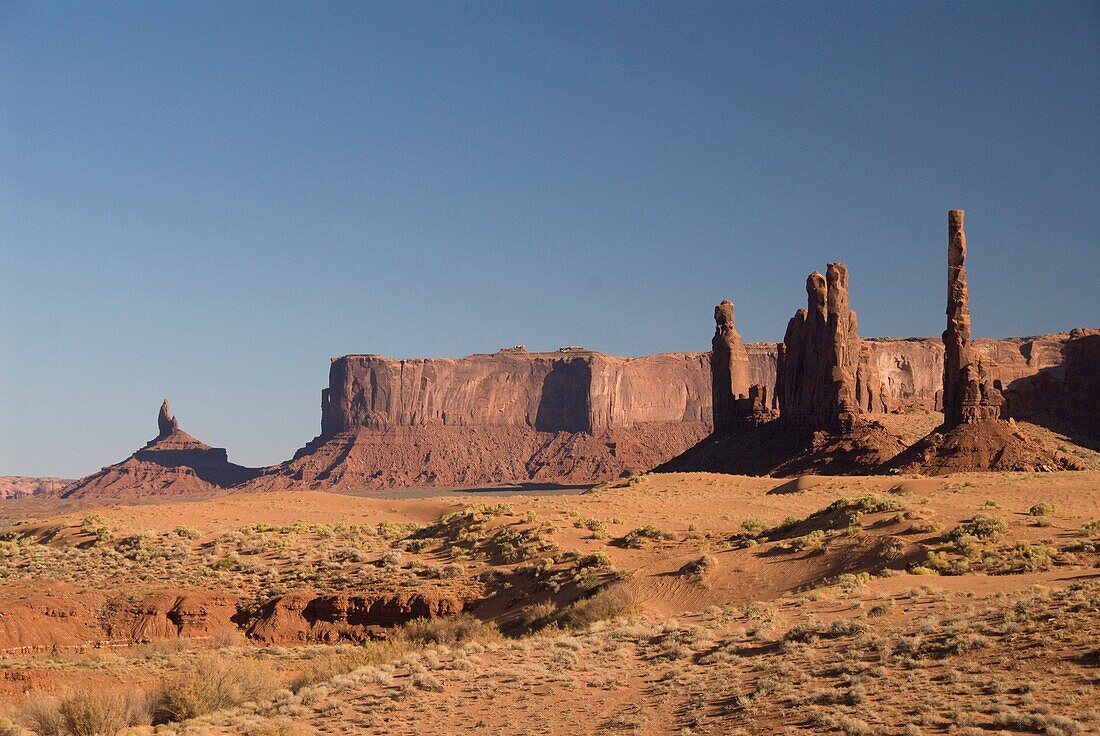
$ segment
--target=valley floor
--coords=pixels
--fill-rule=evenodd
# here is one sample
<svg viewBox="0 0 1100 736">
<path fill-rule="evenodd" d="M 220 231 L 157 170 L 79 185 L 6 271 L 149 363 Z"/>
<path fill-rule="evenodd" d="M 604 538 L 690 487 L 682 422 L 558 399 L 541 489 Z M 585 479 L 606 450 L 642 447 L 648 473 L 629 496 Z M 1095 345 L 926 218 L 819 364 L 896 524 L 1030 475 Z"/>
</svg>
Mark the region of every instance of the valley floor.
<svg viewBox="0 0 1100 736">
<path fill-rule="evenodd" d="M 36 517 L 0 521 L 0 716 L 0 734 L 27 733 L 329 734 L 364 733 L 906 734 L 1089 733 L 1100 727 L 1100 471 L 1058 473 L 997 473 L 938 477 L 806 477 L 790 480 L 692 473 L 643 475 L 576 493 L 532 492 L 365 497 L 306 491 L 231 495 L 202 501 L 72 508 L 36 505 Z"/>
</svg>

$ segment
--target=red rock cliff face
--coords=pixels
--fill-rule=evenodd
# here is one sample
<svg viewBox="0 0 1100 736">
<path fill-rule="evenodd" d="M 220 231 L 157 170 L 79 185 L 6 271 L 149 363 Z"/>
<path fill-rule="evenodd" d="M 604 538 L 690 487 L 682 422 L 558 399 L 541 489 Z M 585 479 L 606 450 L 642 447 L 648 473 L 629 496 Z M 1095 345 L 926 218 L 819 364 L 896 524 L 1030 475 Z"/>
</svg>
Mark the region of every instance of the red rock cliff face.
<svg viewBox="0 0 1100 736">
<path fill-rule="evenodd" d="M 859 362 L 870 361 L 878 373 L 881 393 L 877 399 L 859 391 L 864 410 L 895 412 L 942 410 L 944 347 L 941 338 L 865 338 L 860 352 L 868 355 Z M 1051 370 L 1061 372 L 1069 333 L 1057 333 L 1044 336 L 996 339 L 978 338 L 971 341 L 971 351 L 981 356 L 992 379 L 1001 382 L 1010 398 L 1012 393 L 1032 380 L 1036 375 Z M 770 395 L 774 394 L 776 349 L 772 343 L 752 343 L 747 345 L 753 382 L 767 386 Z M 1009 409 L 1010 416 L 1026 416 L 1028 411 Z"/>
<path fill-rule="evenodd" d="M 540 432 L 593 432 L 645 423 L 664 422 L 710 422 L 710 390 L 709 358 L 704 354 L 665 354 L 640 358 L 621 358 L 589 352 L 530 353 L 512 350 L 457 359 L 427 359 L 399 360 L 370 355 L 352 355 L 334 359 L 330 369 L 330 386 L 322 394 L 322 436 L 364 427 L 374 429 L 426 426 L 495 427 L 524 427 Z"/>
</svg>

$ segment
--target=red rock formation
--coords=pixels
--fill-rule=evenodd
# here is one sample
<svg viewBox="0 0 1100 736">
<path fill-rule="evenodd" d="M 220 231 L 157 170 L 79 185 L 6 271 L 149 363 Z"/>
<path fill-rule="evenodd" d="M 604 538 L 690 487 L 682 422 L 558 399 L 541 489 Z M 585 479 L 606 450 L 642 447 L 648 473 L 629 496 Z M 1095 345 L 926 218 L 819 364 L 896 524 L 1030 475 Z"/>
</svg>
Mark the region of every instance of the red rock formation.
<svg viewBox="0 0 1100 736">
<path fill-rule="evenodd" d="M 1010 416 L 1086 434 L 1100 434 L 1100 330 L 1077 329 L 1071 332 L 1063 346 L 1064 360 L 1033 375 L 1021 377 L 1007 385 L 1005 392 L 1007 412 Z"/>
<path fill-rule="evenodd" d="M 605 429 L 654 422 L 710 422 L 710 381 L 708 361 L 703 354 L 666 354 L 636 358 L 622 358 L 574 349 L 555 353 L 530 353 L 511 350 L 456 359 L 392 359 L 374 355 L 349 355 L 332 360 L 328 389 L 322 393 L 322 436 L 363 427 L 378 429 L 397 426 L 524 426 L 540 432 L 594 432 Z"/>
<path fill-rule="evenodd" d="M 166 438 L 179 429 L 179 423 L 171 413 L 168 400 L 165 398 L 162 403 L 158 417 L 158 426 L 159 430 L 158 439 L 162 439 Z"/>
<path fill-rule="evenodd" d="M 711 364 L 713 415 L 714 431 L 724 432 L 752 418 L 754 414 L 767 410 L 766 389 L 750 383 L 750 360 L 744 344 L 734 325 L 734 304 L 726 300 L 715 307 L 714 316 L 716 327 L 712 341 Z"/>
<path fill-rule="evenodd" d="M 248 489 L 273 489 L 297 485 L 312 487 L 368 488 L 535 483 L 591 483 L 644 471 L 678 454 L 707 434 L 710 428 L 710 362 L 705 354 L 670 354 L 622 359 L 571 347 L 555 353 L 532 353 L 516 349 L 458 359 L 395 360 L 372 355 L 352 355 L 332 360 L 329 387 L 322 393 L 322 434 L 288 461 L 247 485 Z"/>
<path fill-rule="evenodd" d="M 105 497 L 116 498 L 169 495 L 212 495 L 229 488 L 237 486 L 255 477 L 259 471 L 230 463 L 225 449 L 210 447 L 179 428 L 165 400 L 158 416 L 159 435 L 125 460 L 79 480 L 61 490 L 60 495 L 65 498 Z"/>
<path fill-rule="evenodd" d="M 947 328 L 942 336 L 945 348 L 943 386 L 944 423 L 898 456 L 890 464 L 890 470 L 937 475 L 951 472 L 996 470 L 1021 471 L 1079 469 L 1080 461 L 1059 451 L 1051 451 L 1022 433 L 1013 422 L 1001 419 L 1005 400 L 983 360 L 971 349 L 969 299 L 965 266 L 967 245 L 963 228 L 964 214 L 963 210 L 953 210 L 949 212 Z"/>
<path fill-rule="evenodd" d="M 948 213 L 948 273 L 947 328 L 942 335 L 945 348 L 943 388 L 943 409 L 947 426 L 1001 417 L 1004 400 L 987 366 L 971 349 L 971 326 L 969 310 L 969 296 L 965 266 L 967 246 L 964 228 L 964 210 L 953 210 Z"/>
<path fill-rule="evenodd" d="M 335 642 L 343 640 L 364 641 L 373 638 L 380 629 L 417 619 L 451 615 L 462 612 L 466 602 L 456 596 L 426 591 L 407 593 L 359 595 L 345 593 L 323 594 L 306 591 L 298 591 L 271 600 L 250 616 L 246 631 L 249 637 L 267 643 Z"/>
<path fill-rule="evenodd" d="M 0 476 L 0 500 L 25 498 L 40 495 L 53 495 L 72 483 L 73 480 L 51 477 Z"/>
<path fill-rule="evenodd" d="M 869 362 L 860 367 L 860 357 L 870 358 L 862 349 L 855 312 L 850 309 L 847 270 L 843 263 L 829 264 L 826 277 L 816 272 L 807 278 L 808 307 L 804 310 L 799 309 L 789 323 L 783 344 L 778 346 L 776 392 L 779 400 L 780 420 L 785 426 L 806 430 L 847 431 L 852 429 L 867 406 L 874 407 L 878 402 L 879 389 L 876 372 Z"/>
</svg>

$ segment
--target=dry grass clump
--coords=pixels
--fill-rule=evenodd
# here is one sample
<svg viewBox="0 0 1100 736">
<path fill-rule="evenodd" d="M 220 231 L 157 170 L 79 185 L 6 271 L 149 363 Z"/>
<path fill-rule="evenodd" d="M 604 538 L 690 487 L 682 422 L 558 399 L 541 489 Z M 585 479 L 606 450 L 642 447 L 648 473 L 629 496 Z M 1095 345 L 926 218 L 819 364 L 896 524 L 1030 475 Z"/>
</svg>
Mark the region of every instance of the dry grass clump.
<svg viewBox="0 0 1100 736">
<path fill-rule="evenodd" d="M 616 618 L 631 614 L 636 609 L 636 602 L 629 592 L 620 585 L 614 585 L 600 590 L 593 596 L 579 600 L 561 611 L 555 621 L 568 628 L 581 629 L 597 622 Z"/>
<path fill-rule="evenodd" d="M 417 619 L 406 623 L 396 631 L 394 638 L 418 645 L 446 644 L 451 645 L 480 640 L 500 638 L 499 630 L 493 625 L 483 622 L 467 613 L 454 616 L 427 619 Z"/>
<path fill-rule="evenodd" d="M 185 720 L 236 706 L 246 702 L 258 702 L 271 698 L 283 685 L 280 677 L 270 665 L 259 660 L 233 658 L 213 653 L 202 653 L 187 668 L 166 678 L 154 694 L 153 720 L 158 723 Z"/>
<path fill-rule="evenodd" d="M 126 693 L 110 690 L 89 690 L 72 691 L 61 695 L 52 695 L 40 692 L 31 692 L 23 709 L 21 720 L 39 736 L 112 736 L 121 729 L 137 725 L 149 724 L 151 719 L 147 700 L 143 693 Z M 9 733 L 22 733 L 15 730 L 13 725 Z"/>
</svg>

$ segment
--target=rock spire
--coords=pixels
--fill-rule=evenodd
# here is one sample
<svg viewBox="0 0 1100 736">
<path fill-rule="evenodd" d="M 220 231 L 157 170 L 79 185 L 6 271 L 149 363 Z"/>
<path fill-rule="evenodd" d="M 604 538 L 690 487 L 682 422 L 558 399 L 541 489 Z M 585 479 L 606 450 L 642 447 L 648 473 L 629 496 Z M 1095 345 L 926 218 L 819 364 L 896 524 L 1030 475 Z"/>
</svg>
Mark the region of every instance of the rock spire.
<svg viewBox="0 0 1100 736">
<path fill-rule="evenodd" d="M 169 436 L 178 429 L 179 425 L 178 420 L 174 418 L 171 412 L 168 400 L 165 398 L 162 403 L 158 416 L 158 424 L 159 432 L 158 439 L 162 439 Z"/>
<path fill-rule="evenodd" d="M 965 266 L 967 251 L 967 243 L 964 228 L 965 210 L 952 210 L 948 212 L 947 285 L 947 327 L 942 336 L 945 349 L 943 387 L 943 406 L 946 426 L 1002 417 L 1004 398 L 989 373 L 989 368 L 972 348 L 968 285 Z"/>
</svg>

